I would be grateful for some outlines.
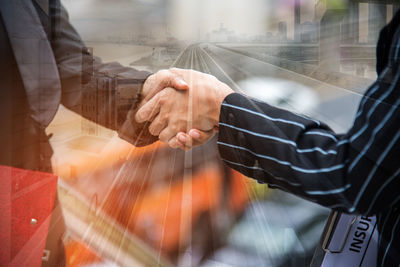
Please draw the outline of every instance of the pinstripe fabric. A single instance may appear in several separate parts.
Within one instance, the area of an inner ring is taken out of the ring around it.
[[[392,43],[386,61],[386,67],[381,71],[377,80],[366,92],[360,104],[353,126],[347,133],[342,135],[336,134],[325,124],[269,105],[238,94],[231,94],[224,101],[221,108],[218,145],[221,157],[227,165],[258,181],[292,193],[325,206],[345,212],[367,215],[377,214],[378,228],[380,233],[379,266],[398,266],[400,262],[400,218],[399,214],[400,192],[400,74],[398,57],[400,49],[399,31],[393,31],[389,37]],[[398,12],[394,20],[400,21]],[[392,22],[390,27],[397,29],[399,24],[394,27]],[[378,59],[378,63],[382,64],[382,59]]]

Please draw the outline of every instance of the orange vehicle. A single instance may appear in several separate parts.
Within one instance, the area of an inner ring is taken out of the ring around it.
[[[64,178],[72,188],[84,196],[93,210],[100,210],[108,215],[121,227],[138,237],[157,252],[174,263],[180,262],[186,250],[190,248],[192,265],[195,265],[221,245],[227,232],[243,211],[248,201],[248,197],[246,181],[242,175],[223,166],[216,150],[216,144],[212,142],[189,153],[172,149],[158,142],[150,146],[142,148],[134,148],[126,143],[112,146],[108,149],[103,149],[100,157],[94,160],[90,158],[79,160],[80,164],[75,164],[69,176],[63,173]],[[69,266],[79,266],[79,259],[98,261],[99,256],[93,257],[81,255],[87,253],[97,255],[96,251],[82,250],[80,242],[69,244],[67,256],[75,255]]]
[[[103,262],[103,260],[91,249],[81,241],[70,239],[65,241],[64,241],[66,256],[66,266],[71,267],[75,267],[96,263]]]

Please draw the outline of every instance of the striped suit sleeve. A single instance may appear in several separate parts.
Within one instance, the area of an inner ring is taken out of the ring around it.
[[[372,214],[400,199],[396,188],[400,188],[400,115],[399,104],[400,100],[399,73],[395,73],[393,68],[387,67],[373,85],[368,89],[361,102],[352,128],[344,135],[335,134],[328,126],[318,121],[280,109],[237,93],[227,96],[221,107],[219,129],[218,147],[221,157],[227,165],[258,181],[295,194],[328,207],[351,213]]]

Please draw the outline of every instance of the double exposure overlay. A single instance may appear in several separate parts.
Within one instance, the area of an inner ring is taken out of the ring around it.
[[[400,18],[399,1],[322,0],[0,0],[0,179],[1,239],[0,266],[11,266],[268,266],[330,266],[327,261],[338,262],[338,266],[396,266],[400,264],[398,194],[391,192],[399,183],[399,90],[397,65]],[[344,245],[334,245],[333,231],[343,222]],[[349,250],[342,260],[330,259],[332,252],[340,255],[343,250]],[[200,132],[202,140],[191,140],[189,130]],[[369,251],[368,244],[376,245]]]

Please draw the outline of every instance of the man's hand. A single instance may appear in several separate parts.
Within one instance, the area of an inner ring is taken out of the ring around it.
[[[136,115],[137,122],[152,121],[149,127],[150,133],[156,136],[158,135],[160,140],[167,143],[172,147],[190,148],[195,145],[205,142],[215,134],[215,130],[218,126],[220,107],[224,98],[229,94],[233,92],[227,85],[221,82],[213,76],[192,70],[185,70],[173,68],[169,71],[183,78],[189,85],[189,91],[178,91],[171,88],[166,88],[158,93],[141,107]],[[179,132],[185,133],[191,129],[199,129],[194,131],[200,134],[200,138],[196,139],[196,143],[190,143],[191,139],[184,145],[178,141],[177,136]]]
[[[161,70],[156,73],[149,76],[146,80],[143,86],[142,93],[143,98],[142,101],[142,105],[152,98],[152,97],[165,88],[170,87],[174,88],[178,90],[187,90],[189,87],[187,83],[177,74],[168,70]]]
[[[170,86],[175,88],[179,90],[188,90],[188,85],[180,76],[175,73],[171,72],[167,70],[162,70],[148,77],[143,85],[141,96],[142,100],[136,108],[128,111],[125,122],[121,125],[118,131],[120,137],[137,146],[143,146],[148,145],[156,141],[157,137],[154,136],[149,133],[148,128],[149,123],[137,123],[134,117],[139,107],[145,103],[150,99],[156,94],[161,91],[165,88]]]

